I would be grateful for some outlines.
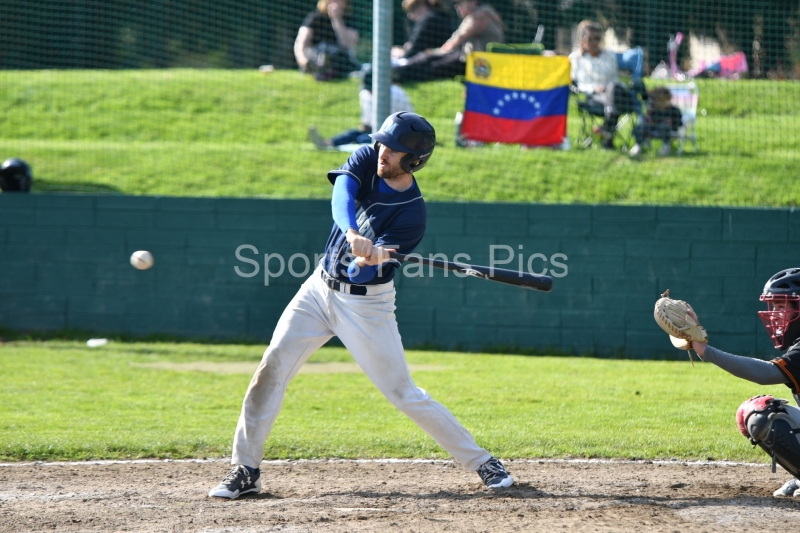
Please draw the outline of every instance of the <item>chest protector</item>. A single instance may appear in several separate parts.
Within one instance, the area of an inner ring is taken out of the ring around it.
[[[768,395],[760,395],[747,400],[741,404],[736,413],[737,424],[740,431],[745,437],[749,438],[752,444],[760,446],[773,460],[773,473],[776,464],[780,464],[783,468],[797,478],[800,478],[800,408],[789,405],[787,400],[774,398]]]

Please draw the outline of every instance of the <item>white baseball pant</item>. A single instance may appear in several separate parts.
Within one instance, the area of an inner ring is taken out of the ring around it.
[[[283,313],[277,325],[271,342],[251,381],[245,396],[233,443],[232,463],[258,468],[263,458],[264,444],[279,413],[288,383],[312,354],[336,334],[368,377],[391,403],[410,418],[468,470],[476,470],[492,456],[477,444],[474,438],[447,409],[437,402],[423,389],[416,387],[410,375],[395,318],[395,291],[392,283],[370,287],[370,292],[363,296],[332,290],[323,281],[319,266],[305,282]]]

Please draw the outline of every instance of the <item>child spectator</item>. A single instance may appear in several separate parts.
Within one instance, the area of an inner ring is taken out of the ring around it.
[[[636,125],[634,129],[634,135],[636,142],[628,154],[632,157],[637,157],[641,152],[643,144],[649,144],[649,140],[655,138],[663,141],[663,145],[657,155],[662,156],[670,155],[672,150],[672,141],[682,125],[682,112],[671,103],[672,94],[667,87],[656,87],[648,92],[647,112],[642,123]]]
[[[329,139],[324,139],[314,125],[309,127],[309,139],[318,149],[327,151],[339,149],[341,151],[354,151],[348,147],[354,144],[369,144],[373,142],[370,135],[374,129],[372,122],[372,96],[371,92],[373,77],[371,70],[367,70],[362,79],[362,85],[359,95],[361,114],[361,122],[359,126],[340,133]],[[398,84],[391,84],[391,114],[403,111],[415,112],[406,92]]]

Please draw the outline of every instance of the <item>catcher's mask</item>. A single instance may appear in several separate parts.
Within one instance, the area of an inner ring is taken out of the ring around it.
[[[374,148],[378,153],[381,143],[394,151],[409,154],[401,159],[401,166],[406,173],[413,173],[424,167],[431,156],[436,142],[435,130],[427,120],[419,115],[409,112],[399,112],[391,115],[386,119],[378,132],[372,134],[371,138],[375,141]]]
[[[800,337],[800,296],[800,268],[793,268],[779,271],[768,280],[759,301],[766,302],[767,310],[758,313],[776,349],[783,350],[794,344]]]

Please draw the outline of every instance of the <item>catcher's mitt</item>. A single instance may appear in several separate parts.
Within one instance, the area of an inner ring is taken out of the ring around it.
[[[659,326],[668,334],[673,345],[679,349],[688,351],[692,349],[691,341],[708,342],[707,331],[701,326],[695,312],[687,302],[680,300],[670,299],[668,289],[655,304],[654,317]]]

